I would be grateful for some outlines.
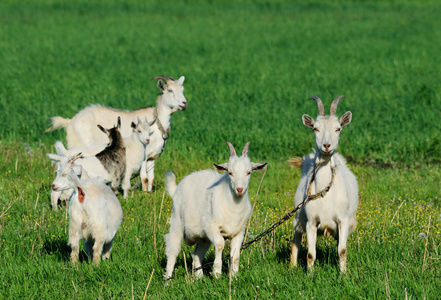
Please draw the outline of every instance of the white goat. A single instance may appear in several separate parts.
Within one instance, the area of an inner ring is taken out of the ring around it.
[[[137,117],[137,123],[132,122],[131,126],[132,130],[131,136],[123,139],[126,153],[126,167],[122,183],[123,194],[125,199],[128,197],[128,191],[130,188],[130,178],[133,173],[139,171],[145,158],[146,147],[149,143],[152,134],[150,126],[156,122],[148,123],[147,120],[143,122]],[[79,152],[83,153],[83,156],[92,156],[100,152],[106,148],[105,144],[100,145],[84,146],[77,147],[67,150],[61,142],[57,141],[55,145],[57,152],[57,154],[65,156],[71,156]]]
[[[193,269],[198,268],[202,265],[205,254],[213,242],[215,249],[215,256],[213,272],[215,277],[220,276],[222,264],[222,253],[225,243],[224,238],[231,238],[231,251],[230,258],[232,262],[232,273],[236,274],[239,267],[240,250],[244,237],[244,230],[245,224],[251,214],[252,209],[248,196],[248,188],[251,172],[264,169],[267,164],[251,163],[248,154],[249,141],[245,146],[241,157],[237,156],[233,146],[227,141],[230,151],[230,157],[228,162],[220,165],[213,164],[218,171],[224,171],[228,173],[223,175],[214,171],[206,170],[193,173],[187,176],[176,187],[176,177],[171,171],[167,171],[165,177],[167,190],[173,201],[173,208],[169,232],[166,236],[166,245],[167,265],[164,277],[169,278],[172,274],[176,260],[181,248],[182,238],[189,245],[196,244],[193,254]],[[195,275],[200,278],[203,274],[203,270],[197,270]]]
[[[74,161],[80,157],[81,152],[62,163],[57,171],[57,176],[52,185],[52,190],[57,191],[72,189],[74,190],[69,202],[69,243],[72,248],[71,257],[73,264],[77,264],[79,252],[79,243],[80,239],[85,241],[85,248],[89,257],[92,259],[95,265],[99,265],[102,253],[104,259],[109,259],[114,237],[122,221],[123,214],[122,209],[118,200],[110,188],[106,185],[92,179],[86,180],[82,180],[77,177],[81,174],[82,168],[78,165],[74,165]]]
[[[316,120],[305,114],[302,116],[303,124],[314,131],[316,148],[315,153],[308,154],[303,158],[301,179],[295,195],[294,206],[298,205],[308,196],[321,194],[317,199],[309,201],[304,207],[297,212],[293,223],[295,231],[294,238],[291,245],[291,266],[297,266],[297,260],[303,234],[306,233],[308,247],[307,260],[308,268],[312,267],[316,258],[316,243],[317,235],[332,235],[338,242],[339,263],[341,272],[345,272],[347,253],[346,245],[348,236],[356,228],[356,213],[358,205],[358,187],[356,178],[346,165],[345,160],[341,155],[335,152],[338,145],[339,135],[342,128],[351,122],[352,114],[349,110],[338,119],[336,115],[337,105],[343,96],[339,96],[332,101],[329,116],[325,116],[323,102],[317,97],[310,98],[316,100],[319,112]]]
[[[149,145],[146,149],[145,161],[140,172],[143,191],[152,191],[154,176],[154,170],[155,160],[159,157],[163,150],[170,130],[171,115],[179,110],[185,110],[187,105],[187,101],[183,94],[184,90],[182,85],[186,77],[182,76],[177,80],[171,77],[157,76],[151,80],[158,79],[157,87],[161,90],[161,94],[158,95],[156,107],[151,107],[143,108],[133,111],[127,111],[94,105],[87,107],[79,112],[71,119],[66,119],[58,116],[51,118],[52,126],[44,132],[48,132],[61,128],[66,128],[66,137],[68,149],[80,146],[89,146],[95,144],[103,144],[109,142],[96,128],[98,124],[107,127],[111,126],[114,120],[117,116],[121,116],[122,123],[121,128],[121,134],[125,137],[129,137],[132,131],[131,127],[131,123],[136,121],[138,116],[142,119],[146,117],[149,120],[156,120],[155,126],[152,126],[152,134]]]

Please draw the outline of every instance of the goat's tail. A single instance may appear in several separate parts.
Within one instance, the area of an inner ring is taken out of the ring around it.
[[[176,177],[174,173],[169,170],[165,172],[165,183],[166,189],[169,195],[172,197],[176,190]]]
[[[46,130],[45,129],[45,133],[48,132],[50,132],[58,129],[67,127],[70,124],[71,120],[72,119],[64,118],[59,116],[55,116],[50,119],[52,123],[52,126]]]
[[[67,155],[66,153],[67,151],[65,147],[61,141],[57,141],[54,146],[55,146],[56,151],[58,155],[68,156]]]

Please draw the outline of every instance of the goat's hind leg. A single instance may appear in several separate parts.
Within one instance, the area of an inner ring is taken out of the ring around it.
[[[171,223],[169,232],[166,236],[166,252],[167,260],[166,271],[164,277],[167,279],[171,277],[173,272],[177,257],[180,251],[184,233],[179,222],[177,224],[174,219]]]

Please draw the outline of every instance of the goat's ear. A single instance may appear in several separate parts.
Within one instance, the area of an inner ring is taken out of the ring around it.
[[[55,154],[48,153],[46,154],[49,159],[53,162],[56,163],[60,162],[67,159],[66,158],[66,157]]]
[[[83,170],[81,165],[73,165],[72,168],[75,174],[79,177],[81,177],[82,173]]]
[[[220,171],[227,172],[228,170],[228,163],[223,163],[225,164],[213,164],[214,168],[218,171]]]
[[[266,169],[267,165],[267,163],[262,164],[258,163],[251,163],[252,172],[253,171],[258,171]]]
[[[106,134],[107,134],[107,130],[102,127],[102,126],[98,124],[97,126],[100,130]]]
[[[131,122],[131,127],[132,129],[136,129],[136,124],[133,122]]]
[[[182,76],[178,79],[178,83],[181,85],[184,83],[185,77],[186,76]]]
[[[162,79],[158,80],[157,86],[160,90],[164,91],[165,90],[165,86],[163,81],[161,80]]]
[[[339,120],[339,122],[342,128],[343,127],[347,125],[351,122],[352,118],[352,113],[349,111],[348,111],[342,115]]]
[[[312,129],[314,128],[314,124],[315,122],[313,118],[306,114],[303,114],[302,119],[304,125]]]

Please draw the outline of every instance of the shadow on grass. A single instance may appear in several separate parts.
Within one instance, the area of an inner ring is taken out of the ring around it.
[[[43,248],[43,253],[54,256],[55,257],[60,261],[70,261],[71,259],[70,255],[71,251],[71,247],[67,244],[67,241],[59,239],[52,239],[54,240],[49,240],[45,241],[42,250]],[[80,263],[88,261],[88,257],[85,251],[80,250],[79,257],[79,261]]]
[[[316,260],[313,266],[320,265],[328,265],[328,267],[335,267],[339,268],[337,253],[336,249],[334,249],[334,245],[329,245],[325,247],[316,247]],[[276,253],[277,260],[281,263],[285,263],[289,265],[290,261],[291,247],[287,248],[282,248],[277,250]],[[298,267],[301,267],[306,274],[308,272],[307,263],[306,256],[307,258],[307,248],[303,247],[299,250],[298,257]]]

